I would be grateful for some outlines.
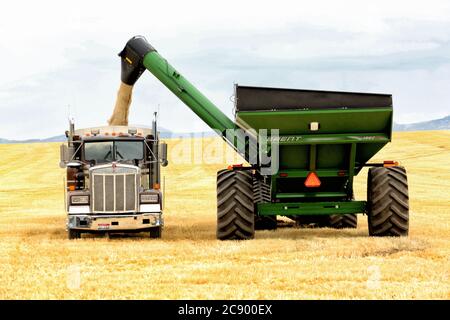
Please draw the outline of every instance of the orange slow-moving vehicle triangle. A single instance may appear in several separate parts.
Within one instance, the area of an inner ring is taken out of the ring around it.
[[[304,184],[305,184],[306,187],[311,188],[320,187],[321,183],[321,182],[316,173],[314,172],[310,172],[307,176],[307,177]]]

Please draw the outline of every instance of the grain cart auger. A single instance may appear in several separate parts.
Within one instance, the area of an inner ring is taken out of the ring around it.
[[[339,228],[356,228],[357,222],[356,213],[368,214],[369,236],[407,236],[409,227],[408,189],[406,171],[394,161],[379,163],[367,162],[392,139],[392,95],[361,93],[235,86],[235,121],[231,120],[177,71],[141,35],[130,39],[120,54],[122,66],[122,82],[132,86],[146,68],[243,157],[251,166],[232,166],[217,173],[217,239],[253,239],[255,229],[274,229],[277,225],[276,215],[285,216],[303,224],[311,224]],[[353,194],[353,179],[365,166],[369,166],[367,189],[367,201],[355,200]]]

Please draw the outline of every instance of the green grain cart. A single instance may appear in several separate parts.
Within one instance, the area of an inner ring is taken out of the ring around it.
[[[392,95],[379,94],[235,86],[235,122],[230,119],[177,71],[141,35],[130,39],[120,54],[122,65],[122,82],[133,86],[144,70],[148,70],[249,162],[249,166],[234,165],[217,172],[217,239],[253,239],[255,229],[275,229],[277,225],[277,215],[289,217],[301,224],[311,224],[336,228],[356,228],[357,222],[356,214],[363,213],[368,215],[369,236],[407,236],[409,227],[408,189],[406,171],[394,161],[385,161],[381,163],[368,163],[370,159],[392,139]],[[354,176],[368,166],[367,201],[354,200],[353,185]]]

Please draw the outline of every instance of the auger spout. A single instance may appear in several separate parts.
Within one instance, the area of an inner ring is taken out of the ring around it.
[[[121,58],[121,77],[122,83],[133,86],[146,68],[148,70],[207,124],[212,129],[219,132],[225,138],[227,129],[236,129],[235,123],[230,119],[216,106],[207,98],[193,85],[187,80],[158,53],[147,41],[143,36],[135,36],[127,42],[126,47],[118,54]]]

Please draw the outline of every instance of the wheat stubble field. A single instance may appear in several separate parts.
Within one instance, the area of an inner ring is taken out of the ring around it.
[[[394,141],[373,159],[397,159],[407,167],[410,186],[411,225],[409,238],[368,238],[366,216],[359,215],[358,230],[307,229],[285,228],[274,231],[257,232],[255,240],[236,242],[221,242],[215,239],[215,172],[224,166],[219,157],[208,163],[198,164],[181,161],[183,146],[188,148],[192,141],[188,139],[168,141],[173,150],[171,162],[164,172],[166,178],[165,229],[161,240],[151,240],[144,235],[124,237],[88,237],[73,241],[66,240],[62,177],[65,171],[58,167],[59,143],[0,145],[0,299],[127,299],[131,298],[146,299],[365,299],[450,299],[450,293],[450,131],[432,132],[400,133],[394,134]],[[365,198],[366,170],[356,180],[356,198]]]

